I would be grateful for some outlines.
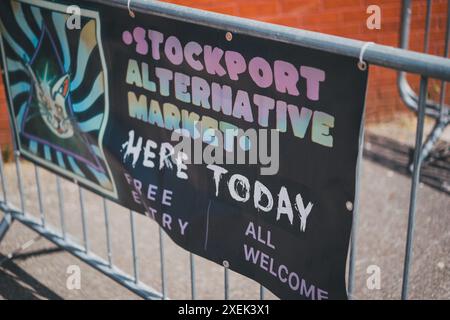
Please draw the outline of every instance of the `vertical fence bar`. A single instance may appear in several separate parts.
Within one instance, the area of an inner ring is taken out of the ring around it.
[[[422,153],[423,134],[426,103],[428,82],[428,78],[421,75],[418,108],[418,118],[417,123],[414,156],[411,188],[408,221],[407,237],[406,244],[404,264],[401,299],[405,300],[408,299],[409,281],[409,276],[412,253],[414,236],[417,190],[420,178],[420,169],[423,158]],[[429,46],[429,35],[431,16],[431,0],[427,0],[425,27],[424,42],[424,52],[427,53]]]
[[[60,221],[62,236],[65,240],[66,238],[66,229],[65,222],[64,203],[63,193],[62,191],[60,177],[56,175],[55,174],[56,179],[56,183],[58,198],[59,211]]]
[[[411,0],[403,0],[402,3],[401,25],[400,38],[399,47],[402,48],[407,49],[409,46],[410,31],[411,17]]]
[[[410,264],[411,262],[415,222],[415,221],[417,190],[420,174],[422,145],[424,125],[428,78],[421,75],[418,111],[418,118],[417,123],[415,144],[414,157],[412,179],[409,209],[407,234],[404,265],[402,289],[402,299],[407,299],[408,297]]]
[[[109,218],[109,212],[108,208],[107,201],[104,197],[103,199],[104,216],[105,224],[106,235],[107,253],[109,266],[112,267],[112,250],[110,233]]]
[[[431,0],[427,0],[426,11],[425,29],[424,42],[424,53],[428,53],[429,47],[429,35],[431,19],[431,10],[432,2]]]
[[[39,210],[41,221],[42,226],[45,227],[46,223],[46,219],[44,210],[43,205],[41,190],[40,178],[39,174],[39,170],[37,166],[35,164],[34,167],[35,171],[36,189],[37,187],[38,202]]]
[[[225,264],[224,267],[224,300],[229,300],[229,274],[228,263],[223,263]]]
[[[430,35],[431,13],[432,0],[427,0],[426,7],[426,14],[424,32],[425,30],[424,36],[423,51],[424,53],[428,53],[429,49],[429,43]],[[425,141],[422,148],[420,156],[421,157],[421,161],[425,160],[431,151],[431,150],[433,146],[432,141],[427,141]],[[430,136],[431,140],[433,139],[433,135],[431,134]]]
[[[347,290],[349,298],[352,299],[353,295],[354,288],[355,272],[355,265],[357,245],[356,246],[357,230],[358,223],[359,193],[359,189],[360,169],[358,169],[356,181],[357,181],[356,185],[355,196],[354,210],[352,214],[352,228],[350,240],[350,250],[349,261],[348,282],[348,286]]]
[[[260,285],[259,296],[260,296],[260,300],[264,300],[265,298],[265,290],[264,286]]]
[[[446,81],[441,81],[440,91],[440,114],[439,121],[443,123],[445,120],[445,113],[446,107],[445,107],[446,85]],[[445,44],[443,56],[446,58],[448,57],[449,49],[450,27],[450,2],[448,2],[447,7],[447,23],[446,27]]]
[[[15,158],[16,172],[17,179],[19,192],[20,204],[21,208],[21,212],[24,213],[25,211],[25,205],[24,192],[22,180],[21,176],[21,167],[19,159],[20,155],[20,151],[16,150],[14,154],[15,154]]]
[[[83,241],[86,254],[89,250],[89,247],[87,231],[86,216],[84,202],[84,197],[82,188],[78,185],[78,182],[76,182],[78,186],[79,194],[80,207],[81,213],[82,223]]]
[[[350,241],[349,265],[348,274],[348,283],[347,292],[350,299],[352,299],[354,289],[355,271],[355,265],[357,245],[357,230],[359,219],[358,221],[360,202],[360,184],[362,172],[364,147],[365,129],[364,121],[365,117],[365,109],[362,115],[362,119],[361,123],[359,141],[359,150],[358,154],[356,171],[355,184],[355,197],[354,202],[352,208],[352,227]]]
[[[22,215],[25,211],[25,202],[24,195],[23,191],[24,191],[22,183],[21,172],[21,168],[19,159],[20,155],[20,152],[15,139],[13,138],[12,140],[14,152],[14,157],[16,169],[16,173],[18,185],[20,202],[21,209]],[[14,129],[14,121],[13,116],[8,112],[9,127]],[[3,75],[5,71],[2,68],[1,73]]]
[[[135,283],[139,283],[139,277],[138,260],[137,249],[136,245],[135,226],[134,215],[134,211],[130,210],[130,217],[131,235],[132,247],[133,263],[133,267],[134,279]]]
[[[13,221],[11,215],[6,213],[0,221],[0,242],[2,241],[9,229]]]
[[[195,263],[194,256],[191,252],[189,255],[190,259],[190,267],[191,285],[191,296],[192,300],[195,300],[196,298],[196,286],[195,281],[196,283],[195,270]]]
[[[446,81],[441,81],[440,92],[440,114],[439,121],[444,122],[445,114],[446,107],[445,107],[446,85]],[[447,59],[449,51],[450,28],[450,3],[448,3],[447,8],[447,20],[445,40],[445,44],[443,56]]]
[[[167,299],[166,284],[165,264],[164,262],[165,258],[164,245],[164,234],[162,228],[163,227],[159,227],[159,237],[160,249],[160,253],[161,281],[161,288],[163,300]]]
[[[2,181],[2,183],[3,200],[6,206],[7,206],[7,186],[6,177],[4,169],[3,154],[0,145],[0,177]],[[1,220],[0,218],[0,243],[4,237],[9,229],[12,222],[11,215],[10,215],[5,212]]]
[[[349,299],[352,299],[354,289],[355,271],[356,249],[357,251],[356,240],[356,233],[358,222],[357,210],[356,207],[352,217],[352,228],[350,240],[350,250],[349,261],[348,282],[348,286],[347,290]],[[359,201],[359,193],[356,188],[355,199],[355,206]]]
[[[3,200],[5,203],[6,205],[7,201],[7,196],[8,192],[7,191],[8,187],[7,186],[6,177],[4,169],[3,153],[0,145],[0,174],[2,186]]]

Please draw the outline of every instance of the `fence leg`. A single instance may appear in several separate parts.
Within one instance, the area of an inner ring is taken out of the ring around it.
[[[405,255],[402,288],[402,299],[408,299],[409,278],[410,260],[411,262],[413,239],[414,235],[417,189],[419,183],[420,173],[420,169],[422,160],[421,156],[425,114],[426,100],[428,81],[427,77],[422,76],[420,83],[419,105],[417,125],[413,168],[413,172],[410,196],[410,200],[407,235]]]

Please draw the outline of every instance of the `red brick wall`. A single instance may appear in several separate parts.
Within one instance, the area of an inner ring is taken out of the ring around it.
[[[7,148],[11,148],[11,136],[9,128],[8,112],[7,111],[6,100],[5,89],[3,83],[3,77],[0,76],[0,145],[2,149],[4,152]]]
[[[382,44],[393,46],[398,46],[400,20],[401,0],[167,0],[165,1],[192,7],[279,24],[357,39],[365,41],[372,41]],[[366,117],[369,122],[388,120],[400,111],[407,111],[398,96],[396,84],[396,71],[378,67],[371,67],[369,79],[369,88],[367,98],[367,110]],[[447,6],[447,0],[435,0],[433,3],[430,45],[430,54],[443,54]],[[423,46],[426,0],[415,0],[413,4],[412,28],[410,45],[412,50],[421,50]],[[366,28],[366,20],[368,16],[366,9],[369,4],[375,4],[380,6],[382,11],[381,30],[370,30]],[[0,144],[5,145],[9,140],[9,135],[6,131],[7,121],[3,89],[0,89]],[[437,95],[433,82],[430,86],[430,95]],[[412,81],[418,80],[413,76]]]
[[[224,1],[208,0],[164,0],[168,2],[243,17],[314,31],[362,40],[398,47],[401,9],[401,0],[228,0]],[[370,70],[366,117],[367,121],[372,122],[390,120],[396,113],[408,110],[401,101],[397,91],[396,80],[396,72],[389,69],[372,66]],[[447,6],[447,0],[434,0],[432,6],[432,17],[429,53],[443,55],[444,46]],[[410,50],[423,51],[423,45],[426,5],[426,0],[413,0]],[[381,30],[369,30],[366,26],[366,20],[369,15],[365,11],[370,4],[379,5],[381,9]],[[429,89],[431,95],[437,96],[436,87],[436,82],[431,82]],[[411,77],[410,81],[417,85],[417,77]]]

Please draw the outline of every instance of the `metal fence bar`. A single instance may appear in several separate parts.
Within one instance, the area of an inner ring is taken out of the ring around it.
[[[44,226],[45,228],[46,223],[46,219],[44,210],[42,197],[41,190],[40,178],[39,174],[39,170],[37,166],[35,165],[34,164],[35,177],[37,192],[38,200],[38,204],[41,221],[42,226]]]
[[[440,122],[442,122],[442,124],[445,120],[444,104],[446,97],[446,87],[447,83],[445,81],[441,81],[440,92],[440,103],[441,109],[440,118]],[[446,50],[446,55],[448,55],[448,46]]]
[[[8,189],[6,180],[6,176],[4,168],[3,155],[2,150],[0,145],[0,175],[2,187],[3,198],[3,202],[7,205]],[[0,221],[0,243],[4,237],[9,229],[12,222],[13,222],[12,218],[10,214],[6,212],[4,212],[4,216],[3,217]]]
[[[450,29],[450,1],[448,1],[447,10],[447,18],[446,31],[446,35],[444,51],[443,56],[444,58],[448,58],[449,51]],[[441,81],[440,96],[440,118],[441,122],[444,122],[445,113],[445,109],[444,102],[445,104],[446,87],[446,81]]]
[[[152,288],[141,283],[137,284],[135,283],[133,278],[128,275],[117,267],[111,268],[105,260],[91,252],[86,252],[84,247],[67,239],[63,239],[58,233],[49,226],[43,227],[38,220],[32,217],[29,213],[20,211],[21,210],[12,206],[7,206],[4,202],[0,202],[0,210],[4,212],[32,230],[38,233],[59,247],[73,255],[128,289],[141,297],[145,299],[159,300],[162,298],[161,294]]]
[[[264,300],[265,298],[265,290],[264,286],[260,285],[260,293],[259,291],[260,300]]]
[[[414,159],[412,165],[413,174],[412,175],[412,182],[410,196],[407,236],[405,254],[403,275],[402,290],[401,298],[404,300],[408,299],[410,265],[411,265],[414,236],[417,195],[417,187],[420,181],[420,170],[422,161],[424,158],[422,154],[423,134],[426,105],[428,81],[428,78],[422,76],[420,82],[420,89],[418,105],[418,115],[416,131],[416,135],[414,155]],[[431,0],[427,0],[424,42],[424,52],[428,52],[429,44],[429,35],[431,15]]]
[[[352,219],[352,229],[350,239],[349,267],[348,276],[348,282],[347,291],[349,299],[352,299],[354,289],[355,275],[355,265],[357,245],[357,240],[356,242],[357,237],[358,215],[359,198],[358,189],[356,189],[354,208]]]
[[[191,287],[191,296],[192,300],[195,300],[196,298],[196,283],[195,268],[195,264],[194,255],[191,253],[189,253],[190,263],[190,269]]]
[[[424,53],[428,53],[429,47],[429,35],[431,19],[431,12],[432,2],[431,0],[427,0],[426,9],[425,29],[424,40]]]
[[[25,206],[24,191],[23,187],[21,171],[21,167],[19,159],[20,155],[20,152],[16,150],[14,153],[15,157],[16,174],[19,192],[20,204],[22,212],[25,212]]]
[[[352,216],[352,229],[350,239],[350,245],[349,264],[348,279],[348,283],[347,292],[350,299],[352,299],[354,289],[355,273],[355,265],[357,245],[357,234],[359,207],[359,192],[357,187],[355,194],[355,201],[353,206],[354,208]],[[358,169],[357,176],[358,174],[357,181],[359,181],[360,169]]]
[[[411,187],[409,208],[408,223],[406,246],[405,255],[403,275],[402,292],[401,299],[407,299],[408,297],[410,264],[411,262],[413,241],[414,237],[417,190],[419,182],[421,162],[422,162],[420,155],[422,151],[422,143],[424,127],[425,109],[428,81],[428,77],[422,76],[420,82],[419,106],[416,133],[413,169],[412,182]]]
[[[139,282],[139,274],[138,261],[138,257],[136,243],[136,239],[135,232],[136,234],[135,228],[134,211],[130,210],[129,213],[130,217],[131,237],[132,246],[133,266],[133,271],[135,284]]]
[[[397,84],[399,91],[401,97],[406,106],[416,112],[418,109],[418,97],[416,93],[410,85],[406,77],[406,70],[399,68],[398,71]],[[399,45],[401,49],[408,49],[409,42],[410,38],[411,18],[412,11],[411,0],[403,0],[401,24],[400,37]],[[427,99],[426,115],[430,116],[434,118],[439,118],[440,111],[438,103],[430,99]],[[449,116],[449,107],[447,104],[444,110],[446,115]],[[443,80],[449,80],[448,76],[447,78],[436,78]],[[450,13],[450,8],[447,11],[447,17]],[[434,77],[426,74],[421,74],[425,76]],[[449,61],[448,59],[442,58],[445,60]],[[425,61],[424,64],[428,64]]]
[[[445,103],[446,95],[446,89],[447,85],[446,81],[441,81],[440,87],[439,110],[439,115],[434,126],[426,140],[423,146],[423,150],[421,155],[422,161],[425,160],[440,137],[450,121]],[[450,4],[447,7],[447,17],[446,32],[445,45],[444,50],[443,57],[447,58],[449,50],[450,28]]]
[[[6,203],[7,201],[7,193],[8,188],[7,186],[6,177],[4,169],[3,153],[0,145],[0,174],[2,187],[3,199]]]
[[[109,217],[109,213],[107,201],[104,197],[103,199],[104,217],[105,224],[106,236],[107,252],[108,262],[111,268],[113,266],[112,255],[112,250],[110,232]]]
[[[355,184],[355,195],[354,202],[352,206],[347,206],[347,210],[352,211],[352,227],[350,239],[349,267],[348,274],[348,281],[347,292],[350,299],[352,299],[354,289],[355,271],[355,265],[357,246],[357,233],[359,218],[358,220],[360,205],[360,185],[362,172],[363,160],[363,156],[365,136],[365,128],[364,121],[362,121],[361,124],[359,140],[359,150],[358,154],[356,171]],[[365,119],[365,109],[363,112],[362,119]]]
[[[11,215],[5,212],[4,211],[4,216],[0,222],[0,243],[4,237],[9,229],[11,224],[13,221]]]
[[[160,262],[161,282],[161,288],[162,296],[163,300],[167,298],[166,278],[165,265],[165,261],[164,263],[165,258],[164,243],[164,234],[162,228],[163,227],[159,227],[159,237],[160,257]]]
[[[81,213],[82,225],[83,241],[85,250],[87,252],[89,251],[89,247],[87,229],[86,216],[84,202],[84,197],[82,188],[78,185],[79,195],[80,209]]]
[[[224,266],[224,300],[229,300],[229,273],[228,266]]]
[[[82,187],[78,186],[82,222],[84,247],[71,242],[66,237],[63,195],[59,176],[56,178],[62,237],[52,230],[46,223],[38,170],[35,165],[35,171],[41,224],[37,222],[25,210],[26,205],[20,158],[20,153],[15,146],[14,156],[20,201],[20,210],[13,208],[6,202],[7,192],[6,178],[0,148],[0,170],[4,201],[0,201],[0,208],[6,215],[0,223],[0,241],[11,221],[15,219],[39,233],[60,247],[68,251],[139,295],[149,299],[167,298],[167,288],[165,264],[164,231],[159,227],[161,277],[161,294],[140,283],[134,212],[130,210],[130,221],[134,277],[129,276],[113,266],[107,199],[103,198],[108,258],[107,262],[89,251],[88,233],[84,200]],[[369,63],[403,71],[421,74],[420,89],[418,100],[418,117],[409,208],[408,224],[402,286],[402,299],[408,298],[409,272],[413,251],[416,203],[422,158],[421,154],[426,147],[423,143],[424,120],[427,106],[426,96],[429,77],[443,80],[450,80],[450,63],[448,59],[400,49],[374,44],[365,51],[364,59]],[[357,58],[364,43],[365,42],[263,23],[256,23],[250,20],[186,8],[164,3],[135,0],[133,5],[137,11],[151,11],[155,14],[191,22],[193,20],[200,24],[217,27],[226,30],[299,45],[306,47],[353,57]],[[360,150],[357,171],[355,198],[352,205],[353,223],[350,246],[348,292],[351,297],[353,291],[356,247],[356,235],[359,200],[359,184],[361,165],[360,159],[364,140],[360,137]],[[428,51],[432,1],[427,0],[424,47],[426,52]],[[195,256],[190,252],[191,297],[196,299],[196,283]],[[224,298],[229,300],[229,263],[224,260]],[[445,81],[441,82],[440,116],[441,120],[448,116],[444,111],[445,89]],[[126,6],[127,0],[93,0],[99,2],[122,7]],[[447,37],[445,51],[445,58],[448,54],[449,19],[447,20]],[[261,284],[259,288],[260,299],[264,299],[265,289]],[[408,38],[402,33],[402,41]],[[410,6],[410,0],[403,1]]]
[[[198,24],[228,30],[235,32],[297,45],[322,51],[358,58],[362,47],[366,42],[357,40],[310,31],[266,23],[238,17],[228,16],[212,12],[199,10],[158,1],[133,0],[133,11],[138,12],[150,12],[154,14],[179,20],[190,22],[194,21]],[[371,64],[414,73],[443,80],[450,79],[450,62],[444,58],[378,44],[373,44],[365,50],[364,60]],[[95,0],[96,2],[127,9],[127,0]]]
[[[58,176],[56,176],[56,185],[58,197],[58,205],[59,209],[60,223],[62,236],[65,240],[66,236],[65,215],[64,208],[64,198],[61,186],[61,178]]]

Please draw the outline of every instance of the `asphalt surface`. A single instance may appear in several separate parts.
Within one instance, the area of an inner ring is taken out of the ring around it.
[[[400,299],[410,190],[410,180],[406,167],[408,159],[408,144],[412,142],[411,127],[396,126],[369,130],[362,170],[360,212],[358,217],[357,234],[356,270],[354,299]],[[0,299],[138,299],[140,298],[79,260],[42,238],[36,238],[37,234],[16,221],[0,244]],[[449,159],[445,158],[436,165],[427,165],[424,170],[425,176],[420,186],[417,205],[416,225],[410,281],[410,299],[450,299],[450,234]],[[137,239],[139,258],[139,272],[141,281],[160,291],[161,285],[159,257],[158,226],[146,217],[136,215]],[[189,263],[189,253],[175,245],[166,236],[166,243],[167,292],[170,299],[189,299],[191,293]],[[128,226],[130,222],[129,211],[109,202],[112,242],[113,262],[118,267],[132,275],[131,237]],[[222,299],[224,295],[223,268],[199,257],[195,257],[197,298],[202,299]],[[102,201],[95,195],[85,192],[89,241],[90,250],[107,259]],[[77,186],[63,182],[67,230],[77,242],[82,243],[81,219]],[[44,206],[48,223],[60,226],[54,176],[39,169],[44,198]],[[230,271],[230,299],[259,299],[259,285],[253,281]],[[31,164],[22,162],[25,190],[25,208],[38,216],[38,203],[35,183],[34,168]],[[10,195],[9,200],[19,204],[14,164],[9,163],[5,167]],[[66,270],[72,265],[80,266],[81,273],[81,288],[69,290],[66,285],[69,275]],[[367,282],[371,266],[379,267],[381,278],[380,289],[368,289]],[[16,253],[13,258],[7,258],[10,254],[32,239],[36,240],[26,249]],[[266,297],[270,299],[276,298],[267,291]]]

